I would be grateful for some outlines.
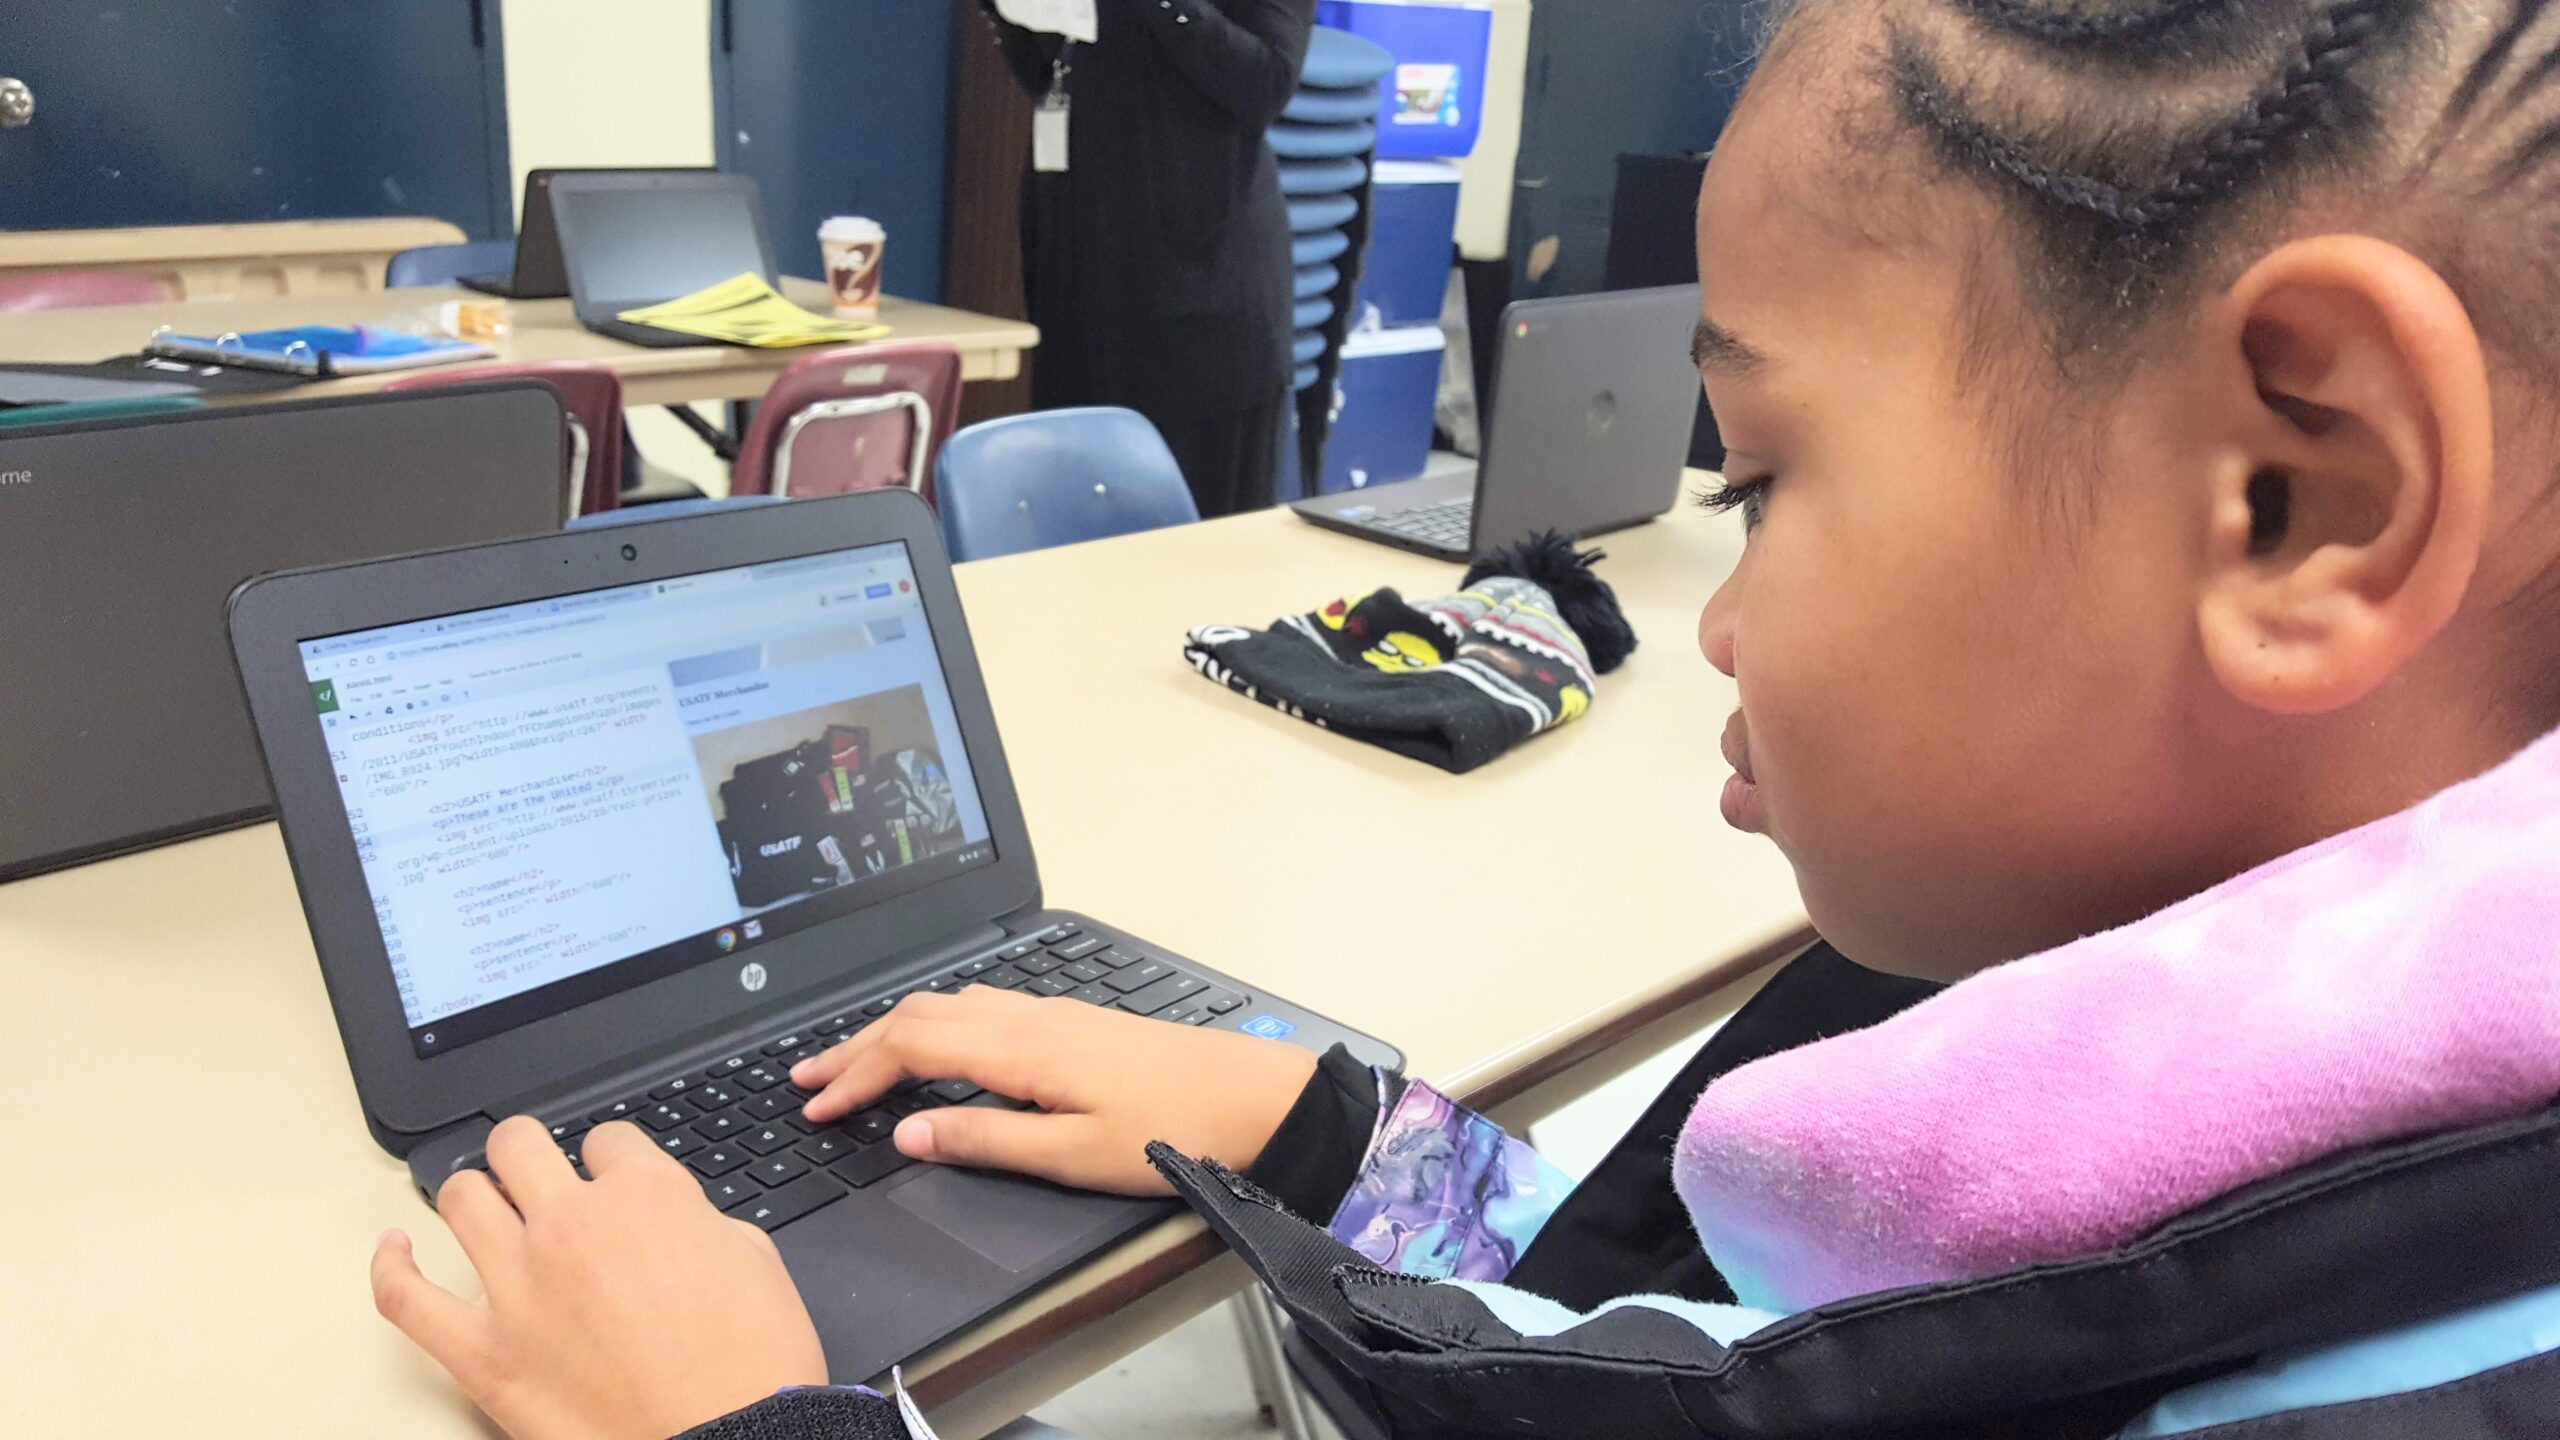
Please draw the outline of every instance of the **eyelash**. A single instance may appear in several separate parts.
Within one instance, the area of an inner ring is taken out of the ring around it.
[[[1757,528],[1764,517],[1767,495],[1775,476],[1762,476],[1738,481],[1728,479],[1722,484],[1699,495],[1696,502],[1711,513],[1722,513],[1737,509],[1742,511],[1746,533]]]

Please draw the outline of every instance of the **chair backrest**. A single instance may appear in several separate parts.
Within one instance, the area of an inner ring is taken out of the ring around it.
[[[77,422],[82,423],[179,412],[204,408],[205,401],[195,396],[151,396],[0,408],[0,428]]]
[[[573,361],[540,361],[452,366],[403,375],[384,386],[385,390],[406,390],[513,379],[529,379],[545,383],[560,395],[571,429],[567,475],[570,516],[610,511],[620,504],[624,466],[624,422],[621,380],[611,369],[597,363]]]
[[[419,247],[399,251],[388,258],[385,274],[385,288],[409,288],[452,284],[461,276],[503,274],[511,272],[516,242],[508,241],[480,241]]]
[[[831,349],[802,359],[785,368],[761,400],[740,444],[732,476],[731,494],[770,494],[799,498],[902,485],[934,501],[934,459],[956,418],[961,394],[961,364],[957,348],[942,342],[902,342]]]
[[[944,534],[954,560],[980,559],[1194,522],[1200,515],[1174,455],[1153,425],[1134,410],[1089,408],[1040,412],[985,422],[962,431],[947,442],[940,462],[941,516]]]
[[[148,303],[166,298],[163,286],[150,276],[126,271],[65,269],[48,271],[0,272],[0,315],[92,306]]]

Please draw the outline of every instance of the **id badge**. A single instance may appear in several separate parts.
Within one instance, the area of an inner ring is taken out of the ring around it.
[[[1070,102],[1063,90],[1053,90],[1036,109],[1033,122],[1033,165],[1036,173],[1065,174],[1069,169],[1069,128]]]

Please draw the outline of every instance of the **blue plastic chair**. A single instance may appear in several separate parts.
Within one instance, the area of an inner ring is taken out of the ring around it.
[[[412,288],[452,284],[464,275],[508,274],[513,269],[515,241],[483,241],[421,247],[396,252],[387,260],[385,288]]]
[[[637,505],[579,515],[569,520],[563,528],[568,531],[587,531],[625,525],[686,518],[746,507],[786,503],[786,497],[772,494],[756,494],[722,497],[706,497]]]
[[[1199,510],[1173,454],[1150,421],[1130,409],[1098,407],[1039,412],[985,422],[952,435],[939,462],[939,501],[943,532],[954,561],[982,559],[1196,522]]]

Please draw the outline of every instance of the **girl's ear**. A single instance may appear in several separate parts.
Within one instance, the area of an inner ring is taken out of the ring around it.
[[[2481,345],[2460,300],[2432,269],[2401,249],[2367,236],[2326,236],[2287,244],[2250,267],[2227,295],[2210,343],[2237,351],[2256,393],[2235,396],[2215,470],[2198,620],[2206,656],[2221,685],[2246,704],[2277,714],[2307,714],[2341,709],[2373,691],[2447,624],[2464,596],[2484,542],[2494,471],[2489,382]]]

